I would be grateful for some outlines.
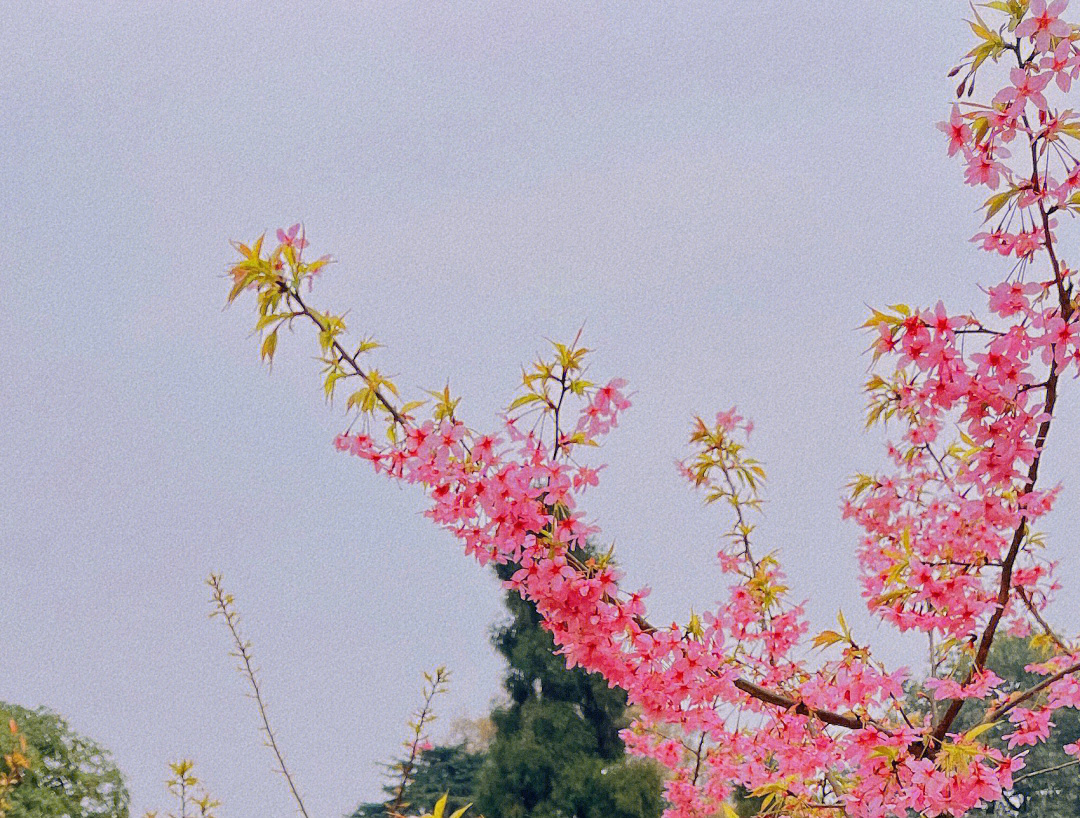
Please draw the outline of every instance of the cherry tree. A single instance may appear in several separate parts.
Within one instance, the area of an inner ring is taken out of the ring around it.
[[[508,584],[537,607],[568,665],[585,667],[625,690],[642,715],[623,735],[629,750],[667,765],[668,818],[734,815],[731,799],[737,785],[761,797],[761,812],[769,815],[954,816],[1006,797],[1025,767],[1024,749],[1049,739],[1056,709],[1080,706],[1080,647],[1051,627],[1043,612],[1058,588],[1038,525],[1060,492],[1038,479],[1064,375],[1080,373],[1080,319],[1074,294],[1077,276],[1060,253],[1058,221],[1080,210],[1080,115],[1064,105],[1080,70],[1080,29],[1061,19],[1068,0],[1003,0],[972,9],[976,43],[950,75],[962,77],[943,129],[949,153],[964,163],[966,184],[988,188],[984,230],[973,239],[995,258],[984,316],[897,305],[873,311],[865,326],[873,338],[868,420],[894,430],[883,470],[854,476],[842,512],[862,530],[858,551],[862,592],[871,614],[901,631],[915,631],[929,638],[935,671],[913,698],[908,671],[887,668],[839,616],[837,629],[811,635],[802,607],[791,598],[777,557],[762,551],[754,535],[765,471],[747,450],[751,424],[733,409],[693,421],[684,477],[730,520],[718,564],[732,582],[723,603],[681,625],[649,621],[646,588],[624,588],[612,551],[585,550],[603,539],[582,501],[602,475],[592,455],[630,406],[622,379],[591,381],[580,341],[558,345],[524,371],[521,388],[495,430],[476,429],[458,416],[458,401],[447,388],[410,401],[368,361],[375,342],[346,343],[344,316],[314,308],[308,290],[331,259],[305,260],[306,236],[299,226],[277,231],[277,244],[238,244],[230,301],[250,291],[256,299],[263,358],[272,359],[282,328],[313,324],[321,350],[326,398],[345,392],[351,424],[334,445],[390,478],[414,485],[427,496],[427,517],[454,535],[467,556],[519,567]],[[1047,649],[1037,686],[1010,693],[986,663],[996,636],[1029,634]],[[966,703],[978,713],[974,726],[960,731],[957,718]]]

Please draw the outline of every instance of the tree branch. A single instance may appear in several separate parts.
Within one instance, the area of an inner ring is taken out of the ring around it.
[[[268,719],[267,709],[261,691],[252,659],[250,643],[242,638],[239,629],[239,616],[233,605],[233,597],[224,590],[221,574],[211,574],[207,581],[212,590],[212,598],[215,608],[211,616],[221,615],[234,642],[234,655],[240,663],[239,669],[247,679],[252,689],[252,697],[256,703],[261,721],[261,729],[266,737],[267,746],[271,749],[278,763],[278,770],[285,779],[299,811],[305,818],[309,818],[301,796],[289,771]]]
[[[974,662],[967,675],[968,682],[979,671],[983,669],[999,625],[1009,601],[1012,588],[1013,567],[1020,551],[1027,524],[1027,516],[1022,516],[1003,564],[996,606],[979,640]],[[1036,432],[1035,455],[1029,469],[1026,483],[1020,494],[1021,498],[1031,493],[1037,481],[1042,452],[1050,429],[1056,400],[1059,375],[1056,359],[1051,362],[1047,379],[1043,412],[1046,416]],[[1067,324],[1073,312],[1070,293],[1064,285],[1050,230],[1049,216],[1043,201],[1039,198],[1038,203],[1043,229],[1043,242],[1053,269],[1061,317]],[[963,706],[963,699],[953,699],[931,735],[932,742],[925,744],[924,752],[931,755],[943,740]],[[1030,139],[1032,166],[1032,183],[1038,190],[1039,180],[1037,145],[1038,137]]]

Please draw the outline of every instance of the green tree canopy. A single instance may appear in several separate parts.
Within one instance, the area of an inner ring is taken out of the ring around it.
[[[464,741],[456,744],[434,747],[421,753],[418,759],[412,780],[406,790],[405,799],[409,805],[409,814],[430,812],[440,797],[449,793],[446,811],[449,815],[455,810],[472,802],[485,755],[483,751],[472,752]],[[389,818],[385,803],[366,803],[360,805],[353,814],[351,818]],[[392,797],[396,790],[396,783],[383,787],[388,797]]]
[[[121,774],[107,751],[93,741],[74,732],[62,717],[44,708],[33,710],[0,702],[0,723],[6,724],[10,718],[18,725],[19,733],[26,738],[30,768],[9,796],[10,806],[6,818],[129,818],[129,797]],[[5,730],[0,732],[0,754],[15,749],[14,738]]]

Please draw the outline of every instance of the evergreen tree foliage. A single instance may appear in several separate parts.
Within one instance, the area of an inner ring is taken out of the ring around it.
[[[405,800],[409,803],[409,814],[423,814],[433,809],[437,800],[445,794],[449,794],[446,811],[447,815],[472,801],[477,787],[480,770],[486,756],[483,751],[471,752],[465,741],[456,744],[434,747],[421,753],[418,759],[413,778],[406,790]],[[362,803],[353,814],[351,818],[388,818],[386,803]],[[389,784],[383,788],[389,800],[396,791],[396,784]]]
[[[449,808],[474,803],[473,814],[487,818],[658,818],[664,807],[661,769],[651,762],[627,758],[618,732],[629,724],[624,691],[608,687],[601,677],[578,668],[568,670],[533,605],[510,591],[505,599],[511,619],[493,632],[492,642],[509,666],[503,683],[509,702],[490,713],[496,731],[487,750],[471,751],[465,742],[424,751],[406,795],[412,813],[429,809],[442,794],[450,792]],[[361,804],[351,818],[387,818],[384,804]],[[500,579],[508,579],[517,567],[512,565],[496,567]]]

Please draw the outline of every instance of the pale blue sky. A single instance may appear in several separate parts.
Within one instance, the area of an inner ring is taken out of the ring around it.
[[[854,575],[854,530],[839,521],[839,497],[848,474],[883,462],[876,437],[861,432],[865,304],[945,301],[955,310],[979,306],[977,284],[1003,272],[970,245],[980,195],[965,188],[937,130],[954,84],[943,75],[968,46],[964,3],[711,2],[696,4],[1,3],[6,49],[0,72],[0,206],[6,250],[0,323],[0,538],[6,601],[0,612],[0,699],[53,707],[112,749],[129,778],[136,812],[162,804],[166,761],[190,754],[231,818],[290,814],[218,623],[209,621],[204,576],[221,569],[246,616],[279,733],[314,816],[339,816],[379,791],[377,765],[395,752],[423,670],[444,662],[455,674],[441,716],[481,715],[499,690],[500,666],[486,640],[502,609],[497,584],[419,516],[421,500],[331,450],[340,415],[321,404],[311,337],[286,338],[272,377],[259,365],[246,304],[223,312],[228,240],[304,219],[316,251],[338,256],[314,300],[351,311],[353,325],[388,345],[378,360],[408,388],[440,386],[448,375],[474,425],[488,425],[545,337],[569,337],[583,322],[597,371],[630,378],[636,406],[602,452],[609,466],[591,505],[634,584],[650,582],[659,620],[711,605],[723,586],[711,563],[721,526],[675,474],[690,414],[737,404],[757,421],[753,444],[772,476],[762,538],[779,548],[817,626],[827,626],[841,605],[892,659],[918,664],[919,651],[865,621]],[[1066,407],[1047,475],[1071,478],[1060,505],[1074,504],[1080,475],[1065,441],[1075,439],[1079,415]],[[1066,579],[1080,577],[1080,561],[1060,544]],[[1076,630],[1076,606],[1060,605],[1059,622]],[[1069,531],[1078,516],[1059,512],[1051,531]]]

